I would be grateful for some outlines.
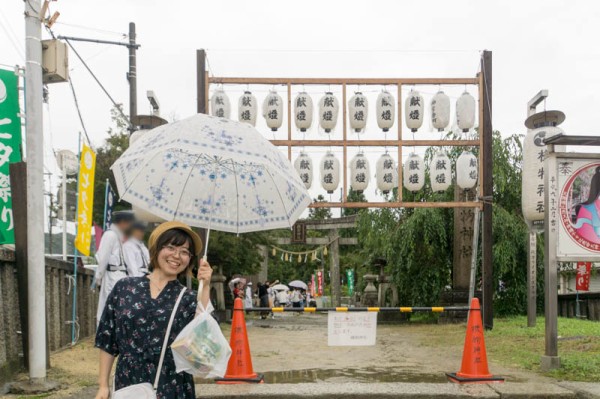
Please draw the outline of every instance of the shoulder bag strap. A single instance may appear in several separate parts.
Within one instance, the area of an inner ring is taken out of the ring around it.
[[[164,358],[166,351],[169,337],[174,319],[176,313],[181,300],[187,288],[183,287],[174,306],[173,310],[171,314],[169,322],[162,347],[160,358],[153,387],[156,392],[159,381]]]

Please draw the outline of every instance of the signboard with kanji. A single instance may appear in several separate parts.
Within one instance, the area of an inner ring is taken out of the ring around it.
[[[550,227],[558,232],[557,257],[580,258],[584,260],[600,259],[600,161],[596,159],[581,159],[559,158],[557,166],[557,178],[550,181],[549,194],[550,199],[547,208],[550,213]]]
[[[589,291],[590,280],[591,268],[591,262],[577,262],[576,275],[576,291]]]

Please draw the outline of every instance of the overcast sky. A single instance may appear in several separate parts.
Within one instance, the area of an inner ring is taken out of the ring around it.
[[[569,134],[591,134],[599,131],[594,118],[599,103],[600,71],[600,4],[590,1],[376,1],[258,1],[106,0],[100,1],[60,0],[51,3],[51,11],[60,11],[58,22],[53,28],[56,34],[120,41],[131,20],[137,24],[138,41],[142,46],[138,54],[138,113],[149,113],[149,104],[145,97],[146,90],[154,90],[161,104],[161,114],[167,119],[188,117],[196,112],[196,49],[207,48],[211,74],[218,76],[375,77],[474,77],[479,68],[480,50],[493,50],[493,126],[504,134],[525,133],[524,121],[527,101],[541,89],[549,89],[548,109],[560,109],[567,115],[563,128]],[[51,149],[77,149],[77,134],[81,129],[68,83],[50,85],[50,103],[45,109],[45,162],[50,170],[55,170]],[[88,132],[95,145],[101,145],[110,124],[110,102],[75,56],[70,54],[71,75]],[[113,97],[128,106],[127,51],[124,47],[74,43],[77,49]],[[0,64],[24,64],[24,39],[23,0],[2,0],[0,11]],[[454,100],[466,87],[442,87]],[[242,87],[225,87],[235,105]],[[261,103],[269,87],[251,87]],[[325,87],[307,88],[316,103]],[[422,137],[436,137],[426,123],[419,133]],[[348,89],[371,92],[374,97],[381,87]],[[268,138],[272,136],[260,116],[259,126]],[[427,95],[434,94],[438,87],[419,88]],[[373,131],[363,137],[381,137],[381,131]],[[312,161],[317,164],[323,152],[317,152]],[[476,88],[466,88],[477,98]],[[309,135],[322,136],[315,128]],[[285,138],[282,130],[275,137]]]

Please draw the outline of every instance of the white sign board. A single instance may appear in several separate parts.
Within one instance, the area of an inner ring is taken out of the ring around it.
[[[550,202],[547,206],[551,213],[550,217],[551,229],[557,229],[558,234],[557,257],[575,257],[585,260],[600,259],[600,161],[596,159],[582,159],[558,158],[557,163],[557,183],[550,182],[550,189],[556,189],[555,194],[550,191]]]
[[[374,346],[376,342],[377,312],[329,312],[328,317],[328,346]]]

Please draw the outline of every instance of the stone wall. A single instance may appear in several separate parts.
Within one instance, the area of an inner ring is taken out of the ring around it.
[[[0,381],[7,380],[16,372],[22,369],[24,364],[19,302],[17,273],[14,257],[6,251],[1,251],[0,256]],[[71,332],[71,325],[73,306],[73,288],[72,279],[66,276],[73,276],[73,263],[54,259],[46,258],[46,297],[47,319],[47,339],[49,351],[53,351],[70,345],[72,337]],[[77,328],[80,338],[88,337],[95,333],[95,318],[98,294],[90,290],[93,275],[92,271],[79,267],[77,279],[78,286],[77,295]]]

